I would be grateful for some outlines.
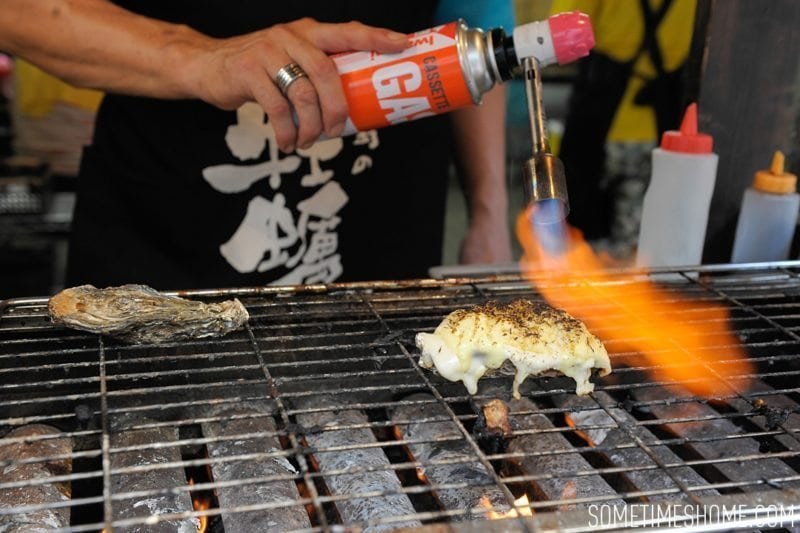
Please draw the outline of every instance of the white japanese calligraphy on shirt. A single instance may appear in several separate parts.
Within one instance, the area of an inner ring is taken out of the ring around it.
[[[339,213],[350,199],[336,178],[335,171],[323,165],[340,155],[346,141],[373,151],[381,144],[376,131],[363,132],[350,139],[335,138],[319,141],[307,150],[297,150],[296,154],[284,156],[278,150],[274,132],[260,106],[249,102],[236,111],[237,122],[228,128],[225,139],[228,149],[243,164],[220,164],[204,168],[202,174],[207,183],[220,193],[233,194],[245,191],[258,181],[266,179],[273,194],[271,199],[257,193],[249,202],[244,218],[229,239],[218,247],[223,258],[239,273],[289,271],[273,281],[279,284],[324,283],[336,280],[343,272],[337,228],[341,222]],[[290,207],[281,189],[284,179],[298,179],[294,174],[306,160],[309,170],[299,178],[301,187],[309,190],[309,196]],[[351,168],[351,177],[360,174],[372,166],[372,156],[363,153],[356,156]],[[266,161],[245,163],[261,157],[267,150]]]

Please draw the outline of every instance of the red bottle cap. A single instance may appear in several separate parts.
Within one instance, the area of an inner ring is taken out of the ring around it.
[[[663,135],[661,141],[661,148],[668,151],[699,154],[706,154],[712,152],[713,144],[713,139],[710,135],[698,132],[697,125],[697,103],[692,103],[687,107],[680,127],[680,131],[666,131]]]
[[[577,11],[555,14],[548,19],[556,58],[559,64],[567,64],[586,56],[595,45],[595,40],[591,20],[587,14]]]
[[[4,77],[12,73],[13,69],[13,62],[11,58],[7,55],[3,53],[0,53],[0,77]]]

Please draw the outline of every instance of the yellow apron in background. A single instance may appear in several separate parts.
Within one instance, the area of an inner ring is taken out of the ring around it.
[[[41,118],[48,115],[56,103],[63,103],[92,112],[96,111],[104,93],[93,90],[76,88],[66,83],[23,60],[16,59],[14,66],[15,93],[14,97],[17,110],[25,115],[35,118]]]
[[[638,0],[553,0],[550,9],[551,13],[575,10],[583,11],[591,17],[596,39],[595,50],[619,62],[626,62],[632,59],[640,48],[644,34],[644,26],[642,10]],[[655,141],[657,135],[655,113],[651,107],[636,105],[633,100],[647,79],[655,77],[656,73],[647,53],[643,53],[634,66],[633,72],[608,134],[608,141]],[[665,71],[672,72],[687,60],[691,41],[697,0],[675,0],[657,30],[657,37]],[[662,0],[649,0],[655,10],[661,5]]]

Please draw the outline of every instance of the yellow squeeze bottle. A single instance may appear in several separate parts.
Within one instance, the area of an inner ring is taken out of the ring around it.
[[[780,261],[788,259],[800,207],[800,195],[796,192],[797,176],[784,170],[784,155],[779,151],[775,151],[770,169],[756,172],[753,183],[745,192],[737,225],[732,257],[732,262],[738,263],[747,262]]]

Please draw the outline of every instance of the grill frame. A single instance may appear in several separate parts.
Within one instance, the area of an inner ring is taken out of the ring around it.
[[[430,330],[452,308],[520,295],[540,298],[521,277],[512,274],[480,278],[368,282],[302,286],[180,291],[170,294],[199,299],[242,298],[254,318],[244,331],[219,340],[173,343],[158,347],[130,347],[96,336],[54,328],[43,319],[46,297],[0,301],[0,399],[14,398],[20,415],[10,416],[8,406],[0,417],[0,428],[30,423],[75,424],[82,416],[73,410],[59,412],[50,404],[97,405],[82,428],[61,431],[62,438],[96,440],[98,447],[71,452],[71,459],[100,460],[101,470],[68,474],[49,481],[73,481],[102,477],[102,494],[80,500],[87,504],[103,504],[104,520],[72,527],[67,531],[85,531],[142,524],[142,519],[112,520],[114,504],[126,498],[153,496],[158,490],[111,494],[112,475],[149,471],[147,465],[113,469],[111,456],[127,450],[112,447],[111,420],[123,413],[189,412],[195,408],[228,402],[232,406],[267,400],[267,408],[280,427],[271,436],[283,439],[283,449],[237,459],[291,460],[300,473],[260,479],[256,481],[294,481],[309,492],[294,503],[308,506],[316,521],[309,531],[331,531],[330,508],[347,497],[318,491],[320,474],[308,460],[315,453],[303,442],[306,429],[296,425],[295,416],[332,409],[296,407],[299,400],[320,395],[310,384],[367,382],[371,385],[344,385],[335,392],[352,398],[346,407],[374,412],[394,405],[397,394],[424,390],[447,412],[448,419],[432,418],[430,422],[452,422],[512,506],[515,497],[509,486],[539,483],[552,474],[500,475],[491,463],[515,458],[507,453],[486,454],[468,429],[478,417],[458,408],[494,396],[481,393],[471,399],[459,384],[449,384],[417,366],[417,351],[409,345],[409,335],[420,328]],[[646,278],[661,280],[669,296],[689,293],[708,301],[727,304],[735,311],[731,323],[756,355],[753,359],[790,367],[800,354],[758,355],[759,351],[800,345],[800,297],[794,314],[792,299],[800,296],[800,261],[778,263],[612,271],[611,284]],[[653,451],[653,447],[699,447],[719,441],[782,442],[786,449],[765,455],[787,465],[800,460],[800,426],[783,419],[771,428],[757,428],[755,401],[786,396],[800,403],[800,386],[718,397],[720,403],[743,402],[749,413],[734,408],[700,417],[637,419],[636,428],[652,429],[689,423],[740,422],[741,433],[707,438],[659,437],[649,443],[635,434],[609,403],[594,401],[617,425],[581,426],[580,430],[623,430],[631,440],[624,447],[642,450],[655,464],[637,468],[670,474],[679,467],[714,470],[732,459],[700,457],[667,464]],[[674,492],[640,491],[616,492],[630,503],[643,496],[681,494],[690,505],[783,505],[788,519],[800,519],[800,471],[794,463],[794,475],[781,480],[795,488],[779,488],[777,480],[722,481],[692,488],[673,475]],[[557,528],[575,531],[594,529],[585,509],[553,510],[559,506],[583,502],[580,498],[532,502],[534,518],[452,523],[447,527],[468,532],[474,527],[534,530]],[[564,381],[529,379],[526,396],[538,404],[534,413],[555,421],[567,412],[552,399],[570,392]],[[571,449],[533,452],[532,456],[567,454],[602,455],[619,450],[575,445],[574,430],[555,423],[543,432],[572,437]],[[220,422],[219,417],[195,415],[132,426],[139,429]],[[636,384],[604,382],[597,390],[614,396],[659,385],[651,380]],[[216,438],[180,435],[175,442],[154,443],[153,447],[197,447],[220,441]],[[627,520],[605,525],[673,528],[678,522],[673,519]],[[396,426],[392,421],[373,418],[365,426],[331,426],[327,431],[367,428],[379,434]],[[576,474],[624,477],[632,469],[603,464]],[[695,398],[679,398],[675,401],[633,400],[637,408],[701,403]],[[224,514],[220,508],[167,514],[161,519],[182,519]],[[444,487],[404,484],[402,493],[415,498]],[[346,447],[350,450],[395,447],[410,443],[399,439]],[[414,514],[423,520],[456,518],[465,513],[437,510]],[[701,490],[735,491],[776,484],[768,490],[699,497],[693,494]],[[781,383],[800,371],[758,372],[757,378]],[[760,518],[743,513],[723,527],[754,527]],[[225,481],[174,487],[183,493],[225,487]],[[66,375],[40,383],[10,380],[37,373]],[[388,468],[397,472],[431,465],[412,461],[393,462]],[[220,463],[210,458],[182,459],[174,468]],[[364,363],[365,353],[375,367],[342,372],[339,367]],[[281,506],[244,505],[227,511],[267,510]],[[641,372],[645,367],[615,368],[616,376]],[[37,396],[37,384],[41,390],[63,391],[59,397]],[[746,461],[762,461],[764,453],[739,456]],[[273,360],[287,350],[300,360]],[[171,399],[149,405],[148,398],[156,394]],[[514,432],[518,437],[539,432],[522,428]],[[418,529],[431,532],[442,524],[427,524]],[[752,342],[748,339],[777,335],[776,339]],[[171,369],[143,370],[156,363]],[[394,521],[378,519],[366,525],[380,525]],[[716,524],[702,524],[700,529],[713,530]],[[694,523],[701,518],[696,514],[685,519]],[[319,371],[299,372],[300,365]],[[799,327],[783,324],[797,318]],[[49,357],[61,362],[40,364]],[[96,387],[96,393],[76,392]],[[0,483],[0,489],[20,485]],[[211,366],[187,367],[192,362]],[[236,438],[265,436],[257,433]],[[125,386],[143,381],[145,386]],[[583,503],[603,503],[595,498]],[[360,471],[352,468],[339,475]]]

